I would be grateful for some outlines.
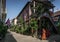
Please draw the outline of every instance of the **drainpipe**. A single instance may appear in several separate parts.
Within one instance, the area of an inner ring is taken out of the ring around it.
[[[34,11],[35,14],[35,0],[33,3]]]

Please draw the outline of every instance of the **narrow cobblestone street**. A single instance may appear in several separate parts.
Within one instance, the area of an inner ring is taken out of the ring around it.
[[[54,42],[55,39],[57,41],[55,42],[60,42],[60,35],[51,36],[49,39],[50,40],[42,40],[35,38],[31,36],[24,35],[13,32],[9,30],[8,31],[4,39],[0,40],[0,42]]]
[[[4,39],[0,42],[49,42],[44,40],[42,41],[36,38],[30,37],[32,36],[27,36],[15,33],[15,32],[8,31],[8,33],[6,35],[5,39]]]

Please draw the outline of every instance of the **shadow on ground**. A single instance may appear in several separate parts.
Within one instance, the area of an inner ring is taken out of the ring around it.
[[[60,42],[60,35],[53,35],[49,37],[48,42]]]
[[[1,42],[18,42],[16,40],[10,32],[7,32],[6,36],[4,36],[6,37],[1,40],[0,41]]]

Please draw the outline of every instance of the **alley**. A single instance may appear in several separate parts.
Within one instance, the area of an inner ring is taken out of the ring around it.
[[[8,34],[7,32],[5,39],[4,39],[0,42],[49,42],[45,40],[42,41],[36,38],[30,37],[32,36],[27,36],[15,33],[16,32],[12,32],[8,30]]]

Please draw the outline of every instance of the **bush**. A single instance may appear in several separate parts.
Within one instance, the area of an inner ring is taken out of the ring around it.
[[[7,32],[7,28],[8,30],[7,26],[3,26],[1,33],[3,36],[4,37]]]
[[[57,25],[57,29],[59,35],[60,33],[60,20]]]
[[[12,26],[10,30],[15,32],[18,33],[22,33],[22,27],[17,25],[13,25],[15,26]]]
[[[23,32],[24,35],[31,35],[31,27],[27,27]]]
[[[18,26],[14,27],[16,28],[15,31],[16,33],[20,33],[21,28]]]
[[[1,22],[0,23],[0,39],[4,37],[5,37],[5,35],[7,32],[8,27]]]
[[[13,25],[15,26],[11,26],[10,30],[13,31],[15,31],[15,27],[17,26]]]

